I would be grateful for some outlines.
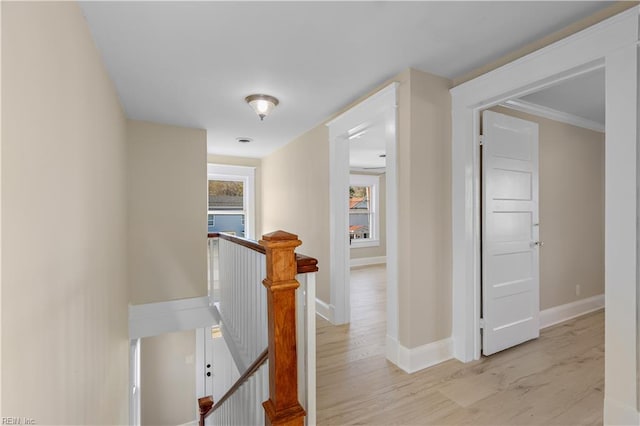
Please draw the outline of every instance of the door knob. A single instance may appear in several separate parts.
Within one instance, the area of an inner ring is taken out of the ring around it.
[[[533,243],[535,246],[542,247],[543,247],[544,243],[543,241],[536,241]]]

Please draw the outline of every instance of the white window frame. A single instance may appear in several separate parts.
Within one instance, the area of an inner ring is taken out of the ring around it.
[[[369,206],[369,213],[371,218],[370,237],[361,239],[352,239],[350,247],[352,249],[356,248],[373,247],[380,246],[379,229],[379,192],[380,182],[379,175],[370,175],[350,174],[350,178],[349,182],[350,186],[364,186],[371,187],[370,201]]]
[[[230,181],[243,182],[243,210],[227,210],[223,211],[209,210],[207,205],[207,219],[210,214],[243,214],[245,219],[245,238],[251,239],[255,239],[255,167],[223,165],[217,164],[207,164],[207,177],[208,181],[213,180]]]

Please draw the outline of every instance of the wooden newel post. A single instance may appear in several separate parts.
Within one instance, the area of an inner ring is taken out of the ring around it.
[[[295,278],[297,271],[294,249],[302,243],[296,235],[281,231],[276,231],[265,235],[259,243],[266,249],[266,256],[267,276],[263,283],[267,290],[268,320],[269,399],[263,403],[266,425],[303,425],[305,412],[298,400],[297,374],[296,335],[295,323],[296,319],[295,292],[299,285]]]
[[[199,426],[205,426],[205,419],[208,413],[212,410],[214,402],[212,396],[207,396],[198,399],[199,409],[200,413]]]

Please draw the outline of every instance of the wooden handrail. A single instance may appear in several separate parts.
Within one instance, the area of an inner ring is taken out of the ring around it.
[[[260,253],[264,254],[266,253],[265,248],[258,244],[258,242],[253,240],[221,232],[222,233],[208,233],[208,238],[219,238],[227,240],[234,243],[245,247]]]
[[[265,248],[256,241],[249,239],[224,233],[208,233],[208,238],[221,238],[263,254],[267,254]],[[317,272],[319,270],[317,265],[318,263],[317,259],[312,257],[296,253],[297,273],[300,274],[313,272]]]
[[[203,406],[200,404],[200,413],[201,417],[200,419],[201,425],[204,425],[204,420],[215,411],[232,395],[236,392],[238,388],[248,380],[268,359],[268,349],[265,349],[251,365],[247,369],[221,398],[218,402],[214,404],[212,397],[201,398],[197,401],[206,400],[210,398],[212,402],[207,411],[203,414],[202,410]]]
[[[318,263],[317,259],[304,255],[296,253],[297,274],[316,272],[319,270],[317,265]]]

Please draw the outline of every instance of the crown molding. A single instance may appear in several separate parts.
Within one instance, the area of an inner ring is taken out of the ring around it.
[[[587,129],[603,133],[605,132],[605,125],[602,123],[587,119],[568,113],[560,111],[533,103],[524,101],[518,99],[516,100],[508,100],[498,105],[511,109],[527,113],[541,117]]]

